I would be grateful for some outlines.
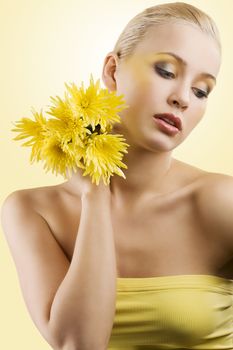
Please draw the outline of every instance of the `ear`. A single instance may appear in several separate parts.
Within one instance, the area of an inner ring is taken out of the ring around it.
[[[117,89],[116,76],[116,72],[118,65],[119,59],[115,53],[111,52],[107,54],[107,55],[105,58],[102,73],[102,79],[106,87],[111,91],[116,91]]]

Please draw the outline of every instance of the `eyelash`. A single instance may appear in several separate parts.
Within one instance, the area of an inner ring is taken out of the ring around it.
[[[175,76],[174,74],[163,69],[156,67],[155,68],[159,75],[164,76],[171,77],[169,78],[174,78]],[[195,88],[196,91],[201,94],[201,96],[197,96],[197,95],[195,96],[200,99],[206,98],[208,97],[208,93],[205,92],[199,89]],[[169,75],[166,75],[167,74]]]

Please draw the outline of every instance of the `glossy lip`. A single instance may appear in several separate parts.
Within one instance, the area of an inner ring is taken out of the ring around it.
[[[180,132],[182,129],[182,123],[180,118],[172,114],[168,113],[164,113],[160,114],[156,114],[155,113],[154,118],[160,119],[164,118],[162,117],[169,119],[167,120],[171,120],[176,125],[174,125]]]
[[[165,132],[167,135],[174,136],[178,133],[179,133],[178,127],[177,129],[175,126],[171,125],[167,122],[166,122],[162,119],[153,117],[154,121],[162,132]]]

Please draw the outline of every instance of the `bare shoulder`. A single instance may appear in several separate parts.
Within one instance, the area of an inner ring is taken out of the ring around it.
[[[6,208],[13,208],[17,206],[24,206],[28,207],[39,214],[48,222],[52,213],[59,213],[60,210],[63,210],[63,205],[65,198],[66,194],[62,186],[58,185],[52,186],[46,186],[33,188],[29,188],[16,190],[7,195],[7,196],[4,200],[1,208],[1,212]]]
[[[11,193],[6,199],[1,210],[1,216],[3,215],[3,211],[10,214],[7,216],[12,216],[15,211],[19,211],[22,208],[28,208],[28,212],[32,212],[39,215],[44,221],[49,228],[51,234],[56,240],[69,260],[71,260],[73,252],[75,240],[76,240],[81,214],[81,199],[79,195],[70,191],[71,190],[63,183],[58,185],[19,190]]]
[[[214,234],[215,233],[221,235],[223,239],[225,239],[230,248],[233,249],[233,177],[229,175],[222,174],[216,173],[206,173],[202,178],[201,184],[198,189],[196,197],[196,203],[199,217],[203,225]]]
[[[199,202],[202,206],[202,209],[206,208],[211,209],[218,208],[221,212],[220,205],[233,205],[233,177],[225,174],[215,173],[206,172],[202,179],[197,195]]]
[[[33,198],[38,198],[45,195],[50,195],[48,196],[54,195],[57,191],[57,187],[58,189],[59,185],[54,185],[56,186],[47,186],[31,188],[22,189],[16,190],[10,193],[5,199],[6,200],[9,198],[17,197],[25,200],[33,200]]]

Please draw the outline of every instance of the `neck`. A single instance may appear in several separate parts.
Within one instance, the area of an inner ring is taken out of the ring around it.
[[[156,153],[147,151],[144,149],[139,150],[129,150],[129,153],[124,156],[123,161],[126,164],[128,168],[123,170],[126,177],[125,179],[116,175],[111,178],[111,190],[114,196],[121,196],[140,197],[142,194],[155,193],[159,194],[163,192],[163,184],[165,187],[166,180],[175,160],[171,157],[170,152]]]
[[[127,128],[124,128],[122,124],[115,124],[112,133],[122,134],[130,146],[122,161],[127,165],[127,169],[123,169],[126,179],[116,175],[116,176],[111,177],[111,191],[114,197],[118,198],[132,198],[133,200],[147,194],[161,194],[169,189],[171,182],[168,181],[168,176],[176,161],[171,156],[172,151],[167,151],[151,150],[136,144],[131,136],[127,131]]]

